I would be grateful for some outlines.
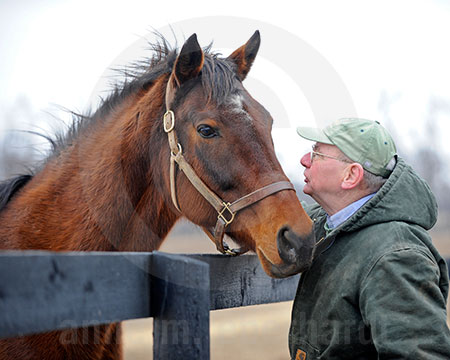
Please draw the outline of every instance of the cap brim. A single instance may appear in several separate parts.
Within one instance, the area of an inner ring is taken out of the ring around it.
[[[302,137],[308,140],[333,145],[331,141],[325,134],[321,129],[308,127],[297,127],[297,133]]]

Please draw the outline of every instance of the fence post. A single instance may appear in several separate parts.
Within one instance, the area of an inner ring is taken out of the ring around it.
[[[183,256],[154,252],[152,257],[151,266],[151,306],[154,319],[154,326],[153,335],[154,339],[153,352],[154,360],[163,359],[210,359],[209,317],[210,303],[209,265],[201,261]]]

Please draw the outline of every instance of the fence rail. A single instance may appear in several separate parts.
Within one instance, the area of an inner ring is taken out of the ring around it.
[[[62,329],[82,327],[148,317],[154,317],[154,359],[180,358],[187,359],[209,359],[209,311],[244,306],[293,300],[299,276],[284,279],[272,279],[263,272],[256,255],[247,255],[233,258],[221,255],[178,255],[159,252],[145,253],[94,252],[62,253],[35,251],[2,251],[0,255],[0,337],[10,337]]]

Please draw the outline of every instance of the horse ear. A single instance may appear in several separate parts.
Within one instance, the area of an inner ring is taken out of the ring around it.
[[[236,63],[238,67],[238,75],[241,81],[245,79],[251,67],[259,49],[260,43],[260,34],[258,29],[247,42],[247,43],[236,50],[227,58]]]
[[[193,34],[187,39],[182,48],[175,62],[173,71],[173,75],[178,86],[185,82],[198,76],[203,66],[204,60],[204,54],[197,40],[196,34]]]

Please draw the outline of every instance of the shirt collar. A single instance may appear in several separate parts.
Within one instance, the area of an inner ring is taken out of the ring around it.
[[[350,204],[333,215],[331,216],[327,215],[327,219],[326,224],[329,230],[336,228],[349,218],[377,193],[372,193]]]

